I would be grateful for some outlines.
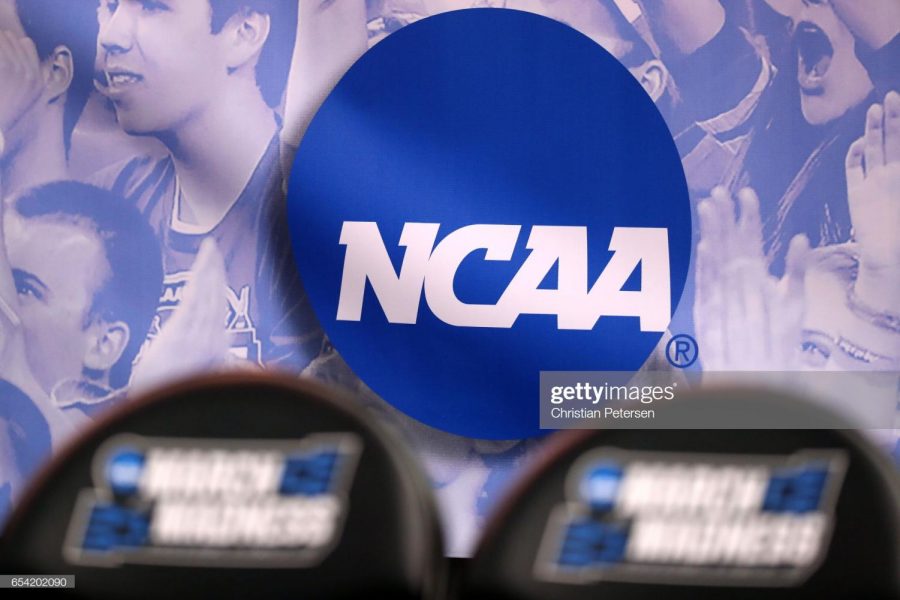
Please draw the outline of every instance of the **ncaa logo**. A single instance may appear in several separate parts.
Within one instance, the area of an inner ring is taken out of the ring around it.
[[[592,330],[601,315],[641,317],[641,331],[664,331],[670,316],[667,230],[660,228],[615,228],[609,248],[614,253],[608,265],[591,288],[587,288],[587,230],[583,227],[556,227],[534,226],[526,246],[531,252],[496,304],[468,304],[459,300],[454,291],[455,276],[462,262],[476,251],[485,250],[485,260],[511,260],[521,227],[510,225],[470,225],[449,234],[433,249],[440,224],[405,223],[399,244],[407,247],[399,275],[394,274],[393,267],[375,222],[344,222],[340,243],[347,246],[337,314],[337,320],[360,321],[366,284],[370,284],[389,322],[415,324],[423,288],[432,314],[445,323],[462,327],[488,327],[511,328],[522,313],[556,315],[559,329]],[[621,289],[638,265],[642,265],[641,290],[625,292]],[[539,289],[555,265],[559,265],[558,289]]]
[[[375,392],[407,414],[436,428],[475,438],[512,439],[538,435],[539,373],[543,370],[638,370],[666,329],[683,290],[690,258],[691,214],[683,172],[670,132],[650,99],[629,72],[597,44],[567,26],[536,15],[510,10],[475,9],[451,12],[425,19],[391,34],[367,52],[342,79],[313,119],[295,160],[288,196],[289,217],[295,255],[304,285],[325,331],[350,366]]]

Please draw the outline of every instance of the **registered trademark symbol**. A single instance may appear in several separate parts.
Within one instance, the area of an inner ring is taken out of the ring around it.
[[[667,343],[665,352],[666,358],[671,365],[677,368],[686,368],[692,365],[697,359],[699,352],[698,346],[696,340],[688,334],[679,334],[672,337]]]

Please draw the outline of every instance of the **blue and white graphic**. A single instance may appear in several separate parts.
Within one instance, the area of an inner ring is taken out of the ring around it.
[[[707,372],[820,370],[897,372],[900,365],[899,179],[900,149],[900,13],[897,0],[690,0],[455,0],[275,1],[0,0],[0,29],[17,40],[0,51],[0,192],[6,209],[1,270],[17,284],[0,298],[0,330],[19,322],[25,343],[8,345],[17,336],[0,335],[5,356],[0,378],[22,388],[32,407],[14,409],[0,433],[13,439],[38,409],[41,421],[0,456],[0,513],[15,505],[42,461],[99,416],[147,387],[245,360],[299,373],[314,359],[311,374],[332,382],[348,375],[344,364],[322,340],[316,317],[299,288],[305,283],[333,342],[368,386],[419,420],[476,436],[517,437],[536,431],[537,369],[628,369],[653,347],[655,321],[610,315],[586,297],[613,260],[634,263],[638,256],[610,249],[614,229],[668,228],[669,294],[654,291],[655,307],[628,302],[628,312],[672,312],[671,334],[691,334],[697,345],[674,341],[667,356],[674,365]],[[419,456],[425,456],[451,521],[450,553],[469,555],[481,523],[474,507],[485,495],[472,481],[491,457],[470,440],[418,428],[401,423]],[[683,210],[679,193],[646,193],[667,182],[675,168],[659,170],[674,137],[696,213],[693,268],[683,291],[678,260],[685,250],[664,213]],[[304,281],[297,279],[289,245],[266,223],[283,223],[283,179],[300,143],[303,166],[291,178],[304,201],[292,208]],[[224,68],[219,36],[263,15],[270,24],[241,69]],[[39,203],[58,208],[58,218],[18,218],[12,199],[40,183],[65,180]],[[559,26],[497,27],[476,36],[463,20],[526,19],[518,11],[534,12]],[[87,181],[128,194],[103,206],[96,190],[75,196],[72,181]],[[132,364],[141,342],[168,320],[167,343]],[[214,251],[198,262],[200,243],[215,238],[230,290],[224,300]],[[372,49],[334,93],[306,137],[309,124],[327,94],[367,48]],[[877,440],[899,463],[897,431],[879,430]],[[804,391],[855,408],[854,396],[817,388]],[[671,134],[659,144],[645,131],[662,128],[647,103],[658,107]],[[187,271],[197,274],[195,302],[179,302]],[[813,252],[797,252],[785,269],[794,235],[806,234]],[[642,260],[622,290],[634,294],[649,265]],[[496,463],[491,481],[512,479],[519,466]],[[485,244],[449,269],[451,250]],[[68,240],[80,241],[96,251],[54,253]],[[88,339],[107,340],[100,365]],[[108,327],[111,336],[96,336],[88,322]],[[149,268],[164,251],[165,273]],[[48,81],[40,74],[55,69],[66,76]],[[568,289],[567,302],[543,300]],[[758,202],[747,201],[743,186],[752,187]],[[568,244],[556,248],[552,227]],[[579,48],[561,52],[563,37]],[[865,394],[894,394],[871,385]],[[726,189],[706,204],[716,185]]]
[[[586,519],[579,521],[574,521],[568,525],[558,557],[559,565],[565,568],[584,568],[593,565],[609,564],[614,565],[623,561],[628,538],[628,528],[620,524],[608,524]]]
[[[295,252],[303,280],[322,325],[345,360],[373,390],[407,414],[440,429],[477,438],[512,439],[538,434],[538,379],[540,370],[638,370],[659,341],[684,288],[690,256],[691,214],[683,172],[671,135],[652,101],[628,70],[590,39],[552,20],[517,11],[457,11],[422,20],[387,37],[360,59],[343,78],[315,116],[295,160],[289,193],[289,213]]]
[[[624,473],[620,465],[613,463],[601,464],[592,468],[584,477],[579,486],[579,490],[582,500],[596,510],[610,510],[615,503],[621,484]]]
[[[535,564],[535,578],[548,581],[586,584],[602,580],[694,584],[791,586],[801,583],[816,570],[828,550],[837,500],[846,468],[847,458],[841,451],[810,450],[784,456],[677,454],[602,448],[588,453],[576,461],[567,478],[566,501],[552,511]]]
[[[106,472],[106,480],[110,490],[117,496],[128,496],[136,494],[139,489],[140,478],[143,472],[146,458],[144,454],[137,449],[129,448],[123,448],[111,456],[107,463]]]
[[[768,484],[762,509],[764,511],[776,513],[784,512],[805,513],[818,510],[825,487],[828,481],[829,472],[827,464],[809,463],[793,469],[784,469],[773,472]]]
[[[276,441],[156,439],[125,435],[110,439],[96,454],[94,469],[95,489],[84,490],[78,498],[63,551],[70,563],[113,567],[125,563],[164,564],[191,564],[215,567],[255,567],[294,568],[317,564],[337,544],[348,509],[348,497],[361,447],[354,434],[318,434],[296,441]]]
[[[95,504],[91,510],[81,547],[84,552],[108,555],[139,549],[149,544],[149,530],[151,515],[150,510],[137,510],[113,504]]]

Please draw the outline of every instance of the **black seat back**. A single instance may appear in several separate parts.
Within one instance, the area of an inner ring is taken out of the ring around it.
[[[259,376],[242,375],[216,377],[171,388],[134,403],[105,419],[49,465],[18,507],[0,542],[0,571],[7,573],[75,574],[77,595],[94,598],[216,597],[221,598],[272,597],[348,598],[375,595],[391,597],[434,597],[443,585],[444,562],[440,532],[429,485],[415,462],[392,436],[371,422],[364,410],[327,389],[309,382]]]
[[[461,598],[573,599],[728,598],[897,598],[900,590],[900,486],[894,465],[858,433],[850,430],[621,430],[561,433],[543,461],[532,470],[494,515],[462,584]],[[671,409],[703,411],[709,419],[737,410],[785,411],[808,416],[810,424],[823,416],[819,409],[793,397],[747,390],[702,391]]]

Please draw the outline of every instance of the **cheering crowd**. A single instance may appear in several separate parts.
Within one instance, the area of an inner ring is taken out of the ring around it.
[[[683,161],[697,232],[691,278],[672,327],[696,333],[704,371],[900,370],[900,117],[900,3],[894,0],[371,0],[356,2],[265,0],[0,0],[0,274],[0,381],[0,477],[0,515],[42,459],[104,411],[157,384],[194,373],[229,368],[279,369],[349,387],[420,447],[453,526],[461,555],[484,513],[537,441],[484,442],[447,435],[405,418],[365,388],[330,345],[315,319],[295,269],[286,230],[284,181],[303,130],[330,87],[360,54],[406,24],[448,10],[480,6],[524,10],[563,22],[595,41],[623,64],[653,99],[668,124]]]

